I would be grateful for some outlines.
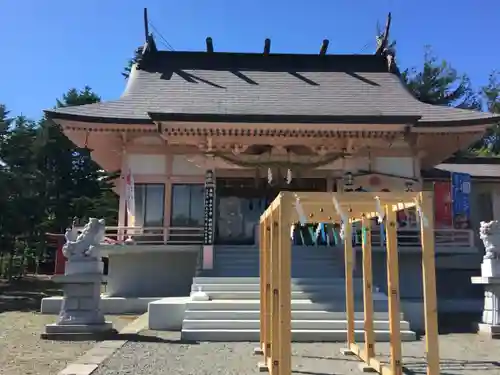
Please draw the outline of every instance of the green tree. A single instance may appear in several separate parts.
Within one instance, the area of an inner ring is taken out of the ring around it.
[[[480,91],[480,95],[482,96],[485,107],[490,113],[500,114],[500,76],[498,72],[495,71],[490,74],[488,82]],[[498,125],[495,125],[488,130],[482,140],[473,145],[470,149],[476,154],[482,156],[495,156],[500,154],[500,129]]]
[[[45,118],[40,123],[38,142],[38,164],[40,169],[44,171],[46,219],[42,226],[47,230],[62,232],[69,224],[73,217],[86,218],[93,216],[104,216],[111,225],[116,220],[118,204],[116,195],[112,192],[113,184],[109,181],[108,174],[99,167],[91,158],[89,148],[77,148],[64,134],[60,126]],[[57,107],[64,107],[96,103],[100,101],[100,97],[92,91],[90,87],[86,87],[82,90],[71,89],[57,101]]]
[[[2,122],[2,135],[0,145],[0,158],[3,162],[0,173],[1,184],[0,219],[1,247],[8,250],[9,258],[6,275],[10,278],[14,275],[14,268],[18,269],[21,274],[30,246],[37,242],[37,225],[42,220],[43,212],[42,202],[40,198],[42,190],[40,183],[41,172],[36,168],[36,151],[34,145],[37,134],[36,123],[23,116],[19,116],[11,120]]]
[[[421,69],[411,68],[402,72],[402,78],[410,92],[420,101],[429,104],[451,106],[459,108],[476,109],[481,109],[481,100],[472,87],[469,78],[464,74],[460,75],[446,60],[439,61],[437,57],[433,54],[428,46],[425,52],[423,65]]]
[[[143,47],[140,47],[135,50],[134,55],[131,59],[128,60],[127,64],[121,74],[127,79],[129,78],[133,65],[137,63],[140,59],[142,56]]]

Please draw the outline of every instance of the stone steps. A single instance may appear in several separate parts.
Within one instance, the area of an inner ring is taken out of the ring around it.
[[[181,335],[182,339],[188,341],[232,342],[258,342],[260,339],[260,333],[259,329],[249,329],[245,330],[239,329],[232,330],[228,329],[214,330],[216,329],[202,330],[197,330],[183,329]],[[292,329],[292,342],[346,342],[346,330],[328,330],[324,329],[312,330],[306,330]],[[390,341],[390,333],[387,329],[374,331],[375,341],[380,342],[386,342]],[[410,331],[401,331],[401,341],[412,341],[416,340],[416,336],[414,332]],[[358,342],[364,342],[364,329],[355,330],[355,340]]]
[[[254,319],[250,320],[244,319],[220,319],[216,320],[202,319],[185,319],[183,323],[183,328],[187,330],[223,330],[227,329],[232,330],[258,330],[260,327],[260,319]],[[347,322],[345,318],[338,320],[302,320],[292,319],[291,323],[292,329],[301,330],[332,330],[334,331],[347,329]],[[386,320],[374,320],[374,330],[389,330],[389,322]],[[360,330],[364,329],[364,320],[355,320],[355,329]],[[401,321],[401,330],[410,330],[409,323],[405,321]]]
[[[325,301],[330,301],[345,300],[345,290],[322,290],[298,291],[296,290],[291,292],[291,296],[292,300],[304,300]],[[208,291],[205,287],[201,290],[208,294],[212,301],[221,300],[229,300],[233,299],[238,300],[253,300],[260,299],[260,291],[223,290],[225,291],[217,290]],[[372,297],[374,301],[387,301],[387,297],[382,293],[373,293]],[[362,291],[356,290],[355,293],[355,299],[362,299]],[[197,291],[192,291],[191,295],[196,292]]]
[[[210,297],[211,301],[187,301],[182,330],[182,338],[191,341],[259,341],[260,321],[260,297],[259,256],[258,247],[216,247],[214,269],[211,277],[194,277],[191,292],[196,292],[200,289]],[[346,341],[347,325],[345,309],[345,288],[343,252],[339,249],[323,247],[294,247],[292,249],[291,311],[292,319],[292,341],[298,342],[323,341],[327,342]],[[374,288],[373,296],[375,335],[377,341],[390,341],[389,329],[387,296]],[[361,278],[354,278],[353,283],[355,298],[355,331],[356,340],[360,341],[364,340],[363,286]],[[410,331],[409,323],[400,315],[402,340],[407,341],[415,339],[415,334]]]
[[[185,320],[198,320],[202,319],[213,320],[258,320],[260,317],[260,310],[187,310],[185,313]],[[291,315],[292,319],[297,320],[345,320],[346,315],[345,311],[335,312],[323,310],[319,309],[320,310],[292,310]],[[389,317],[388,312],[374,312],[374,320],[379,320],[388,321]],[[354,319],[357,320],[364,320],[364,312],[355,312]],[[400,319],[403,320],[403,313],[400,314]]]

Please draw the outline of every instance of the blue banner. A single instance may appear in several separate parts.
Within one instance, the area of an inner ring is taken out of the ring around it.
[[[458,229],[469,229],[470,211],[471,178],[470,174],[461,173],[451,173],[451,186],[453,215],[454,227]]]

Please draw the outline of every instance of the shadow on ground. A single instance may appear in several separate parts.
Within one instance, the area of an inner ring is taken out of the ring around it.
[[[500,361],[473,361],[445,358],[441,358],[440,362],[441,366],[441,375],[460,375],[474,371],[482,374],[486,374],[490,373],[494,374],[498,374],[500,370]],[[424,357],[408,356],[404,356],[405,366],[403,366],[403,373],[409,375],[419,375],[427,373],[426,366],[426,361]],[[336,361],[345,361],[345,358],[341,358],[325,356],[303,355],[294,355],[294,357],[312,359]],[[298,373],[314,375],[324,375],[320,373],[294,371],[294,373]],[[381,363],[387,364],[386,360]],[[378,354],[376,358],[381,358]]]
[[[12,311],[17,311],[28,312],[39,311],[40,307],[41,299],[46,297],[62,295],[62,290],[56,284],[51,281],[49,277],[44,275],[40,276],[36,276],[26,276],[21,279],[13,280],[9,283],[5,280],[0,280],[0,313]]]

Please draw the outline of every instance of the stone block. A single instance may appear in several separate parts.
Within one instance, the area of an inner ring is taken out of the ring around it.
[[[89,297],[82,297],[78,299],[78,309],[87,311],[91,310],[95,310],[99,308],[99,299],[97,299]]]
[[[69,295],[67,296],[76,297],[92,297],[96,295],[96,288],[94,284],[93,283],[91,284],[68,284],[64,286],[64,291]],[[99,295],[99,289],[97,289],[97,295]]]
[[[484,277],[500,277],[500,260],[498,259],[484,259],[481,265],[481,275]]]

